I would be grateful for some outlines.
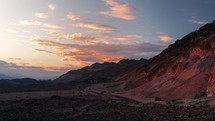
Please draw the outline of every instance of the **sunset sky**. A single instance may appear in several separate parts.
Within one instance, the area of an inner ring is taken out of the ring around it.
[[[39,77],[43,78],[51,76],[58,76],[69,70],[80,68],[96,62],[116,62],[123,58],[129,58],[133,59],[148,58],[152,57],[160,52],[170,44],[174,43],[175,40],[180,38],[192,31],[209,22],[212,22],[215,18],[215,0],[125,0],[1,0],[0,9],[0,69],[0,73],[11,74],[20,74],[35,78]]]

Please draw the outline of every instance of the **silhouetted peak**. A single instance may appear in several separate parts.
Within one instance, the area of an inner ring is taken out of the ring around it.
[[[138,60],[132,59],[123,59],[119,61],[120,65],[122,63],[127,63],[136,62]]]

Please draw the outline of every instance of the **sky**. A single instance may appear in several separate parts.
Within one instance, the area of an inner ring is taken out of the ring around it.
[[[1,0],[0,9],[0,66],[0,73],[9,74],[18,74],[36,78],[46,78],[54,76],[58,76],[70,70],[77,69],[98,62],[117,62],[124,58],[137,59],[144,58],[148,59],[156,55],[178,39],[206,24],[215,20],[215,0],[179,0],[181,1],[171,0]]]

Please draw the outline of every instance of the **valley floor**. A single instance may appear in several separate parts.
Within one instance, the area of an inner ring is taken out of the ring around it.
[[[190,107],[178,106],[166,105],[147,103],[136,102],[136,101],[125,98],[106,96],[102,94],[98,95],[89,93],[79,93],[70,91],[70,93],[74,93],[74,95],[70,97],[66,95],[62,96],[57,96],[48,92],[40,97],[30,97],[23,99],[20,97],[15,97],[15,99],[5,100],[0,100],[0,121],[179,121],[211,121],[215,120],[215,108],[204,106],[199,108],[195,107]],[[4,94],[0,95],[1,99]],[[60,92],[62,94],[67,93]]]

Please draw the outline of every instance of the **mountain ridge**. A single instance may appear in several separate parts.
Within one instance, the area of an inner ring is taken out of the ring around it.
[[[135,69],[139,64],[143,64],[147,62],[148,61],[143,58],[139,60],[129,59],[123,59],[117,63],[112,62],[96,63],[93,64],[89,66],[76,70],[72,70],[61,76],[53,81],[53,82],[58,83],[66,83],[75,81],[78,82],[84,81],[85,82],[95,83],[102,82],[111,81],[115,80],[112,78],[114,78],[125,73],[130,70]]]
[[[13,79],[13,77],[7,75],[2,73],[0,73],[0,79]]]
[[[122,68],[127,71],[124,71],[116,74],[110,79],[111,81],[109,85],[99,85],[94,87],[104,90],[111,90],[114,92],[132,97],[149,98],[160,97],[164,99],[191,98],[195,95],[201,92],[207,93],[207,96],[213,96],[215,93],[214,77],[215,59],[215,21],[201,27],[197,30],[190,33],[181,39],[170,45],[158,55],[147,60],[143,59],[145,61],[134,61],[132,66],[132,60],[127,60],[126,68]],[[112,63],[113,65],[117,65],[114,69],[110,63],[111,69],[104,70],[109,67],[105,67],[98,71],[96,71],[89,77],[93,78],[97,76],[94,76],[99,72],[105,73],[113,71],[113,70],[121,67],[120,62],[116,64]],[[64,75],[65,78],[71,77],[67,72],[67,76]],[[118,86],[112,86],[115,85],[115,81]],[[71,71],[70,74],[74,72],[75,71]],[[111,76],[107,74],[106,76]]]

